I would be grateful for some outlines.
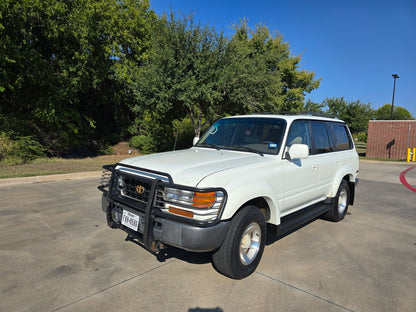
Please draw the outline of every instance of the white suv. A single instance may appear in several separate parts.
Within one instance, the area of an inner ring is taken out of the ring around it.
[[[113,228],[119,228],[141,241],[147,249],[157,253],[165,244],[192,251],[212,251],[212,258],[215,268],[226,276],[237,279],[250,275],[256,268],[262,256],[266,239],[266,223],[274,225],[282,233],[321,215],[332,221],[341,221],[345,216],[349,205],[353,204],[359,164],[358,157],[347,125],[340,119],[306,115],[252,115],[223,118],[214,123],[191,149],[183,150],[129,158],[115,165],[103,166],[107,171],[99,188],[103,191],[102,208],[106,212],[108,225]]]

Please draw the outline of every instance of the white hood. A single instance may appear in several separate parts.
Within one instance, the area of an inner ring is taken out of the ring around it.
[[[147,169],[169,174],[172,178],[175,184],[181,184],[191,186],[196,186],[206,177],[217,172],[236,167],[252,164],[264,158],[257,154],[213,149],[209,148],[196,148],[194,147],[189,149],[148,155],[135,157],[123,160],[119,164],[124,164],[144,169]]]

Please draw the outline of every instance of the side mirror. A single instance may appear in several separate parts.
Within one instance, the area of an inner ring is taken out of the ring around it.
[[[286,158],[291,159],[300,159],[307,158],[309,155],[309,149],[308,145],[304,144],[293,144],[289,149],[286,155]]]
[[[199,138],[200,137],[194,137],[193,141],[193,145],[194,145],[198,142]]]

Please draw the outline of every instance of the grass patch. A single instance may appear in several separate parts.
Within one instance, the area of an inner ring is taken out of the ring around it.
[[[360,142],[356,141],[355,143],[355,147],[357,152],[360,157],[365,157],[366,155],[366,151],[367,143],[363,142]]]
[[[403,159],[392,159],[384,158],[368,157],[363,157],[363,159],[368,160],[376,161],[380,161],[397,162],[404,162],[407,160]]]
[[[95,171],[101,171],[103,165],[116,163],[124,159],[129,157],[129,155],[118,155],[116,156],[101,156],[92,158],[74,159],[50,158],[45,158],[37,159],[29,163],[23,164],[17,164],[11,161],[4,161],[0,162],[0,179],[19,177],[38,176],[45,175],[69,173]]]

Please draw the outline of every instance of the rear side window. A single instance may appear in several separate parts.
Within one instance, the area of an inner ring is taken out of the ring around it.
[[[347,150],[352,148],[352,143],[349,136],[347,128],[344,125],[340,124],[333,124],[332,128],[333,128],[334,139],[335,143],[335,147],[337,151]]]
[[[315,145],[315,153],[318,154],[331,152],[332,150],[329,138],[327,129],[326,124],[325,122],[317,122],[313,121],[312,124],[311,122],[312,126],[313,137]]]

